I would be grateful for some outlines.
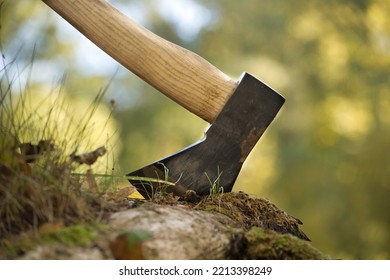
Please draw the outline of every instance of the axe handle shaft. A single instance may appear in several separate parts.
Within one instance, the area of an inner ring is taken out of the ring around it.
[[[235,89],[236,83],[229,77],[204,59],[192,52],[170,42],[156,35],[130,19],[104,0],[41,0],[49,6],[100,48],[125,67],[151,85],[179,104],[208,122],[213,122]]]

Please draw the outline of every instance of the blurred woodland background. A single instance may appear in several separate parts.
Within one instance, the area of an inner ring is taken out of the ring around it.
[[[234,189],[269,199],[281,208],[304,222],[303,229],[312,240],[313,245],[334,258],[355,259],[386,259],[390,258],[390,59],[390,2],[386,0],[323,1],[235,0],[114,0],[110,2],[123,12],[157,34],[199,54],[236,80],[244,70],[260,78],[285,96],[286,104],[261,139],[245,164]],[[43,101],[59,95],[67,100],[70,109],[76,115],[85,111],[98,92],[106,90],[102,103],[92,119],[98,132],[93,138],[94,148],[111,141],[107,148],[113,151],[112,158],[105,162],[119,174],[124,174],[175,152],[200,139],[208,124],[180,107],[121,66],[91,43],[41,1],[21,0],[1,0],[0,43],[2,58],[0,75],[1,87],[11,86],[15,96],[27,91],[31,96],[31,107],[38,115],[48,109]],[[44,135],[27,135],[28,141],[39,141]],[[66,113],[57,126],[59,131],[66,117]]]

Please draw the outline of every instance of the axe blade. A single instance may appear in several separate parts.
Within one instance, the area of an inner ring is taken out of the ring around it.
[[[205,195],[210,193],[210,188],[214,183],[223,188],[223,192],[230,192],[245,160],[261,136],[280,110],[285,100],[280,94],[259,80],[247,73],[243,73],[234,92],[224,106],[214,122],[207,130],[204,138],[190,146],[172,155],[132,172],[126,175],[133,177],[128,181],[147,199],[151,199],[156,191],[160,188],[165,187],[167,191],[179,196],[189,190],[193,190],[199,195]],[[151,178],[168,181],[175,184],[166,186],[161,183],[152,182],[144,178]],[[139,176],[139,179],[132,179]]]

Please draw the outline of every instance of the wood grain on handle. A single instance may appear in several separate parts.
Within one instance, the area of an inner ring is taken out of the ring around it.
[[[132,72],[173,100],[200,117],[209,122],[213,122],[236,87],[235,81],[202,58],[196,54],[172,43],[156,35],[130,19],[104,0],[42,0],[49,6],[105,52]]]

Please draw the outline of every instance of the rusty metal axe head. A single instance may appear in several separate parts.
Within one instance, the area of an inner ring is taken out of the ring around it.
[[[188,190],[193,190],[200,195],[209,194],[214,183],[223,188],[223,192],[230,192],[245,160],[250,152],[266,129],[275,117],[285,100],[282,96],[262,82],[245,72],[241,77],[234,92],[227,102],[218,116],[208,129],[203,139],[179,152],[128,174],[133,178],[129,180],[145,198],[151,198],[156,191],[162,187],[163,183],[153,182],[145,178],[154,178],[174,183],[174,185],[164,186],[168,191],[180,196]]]

